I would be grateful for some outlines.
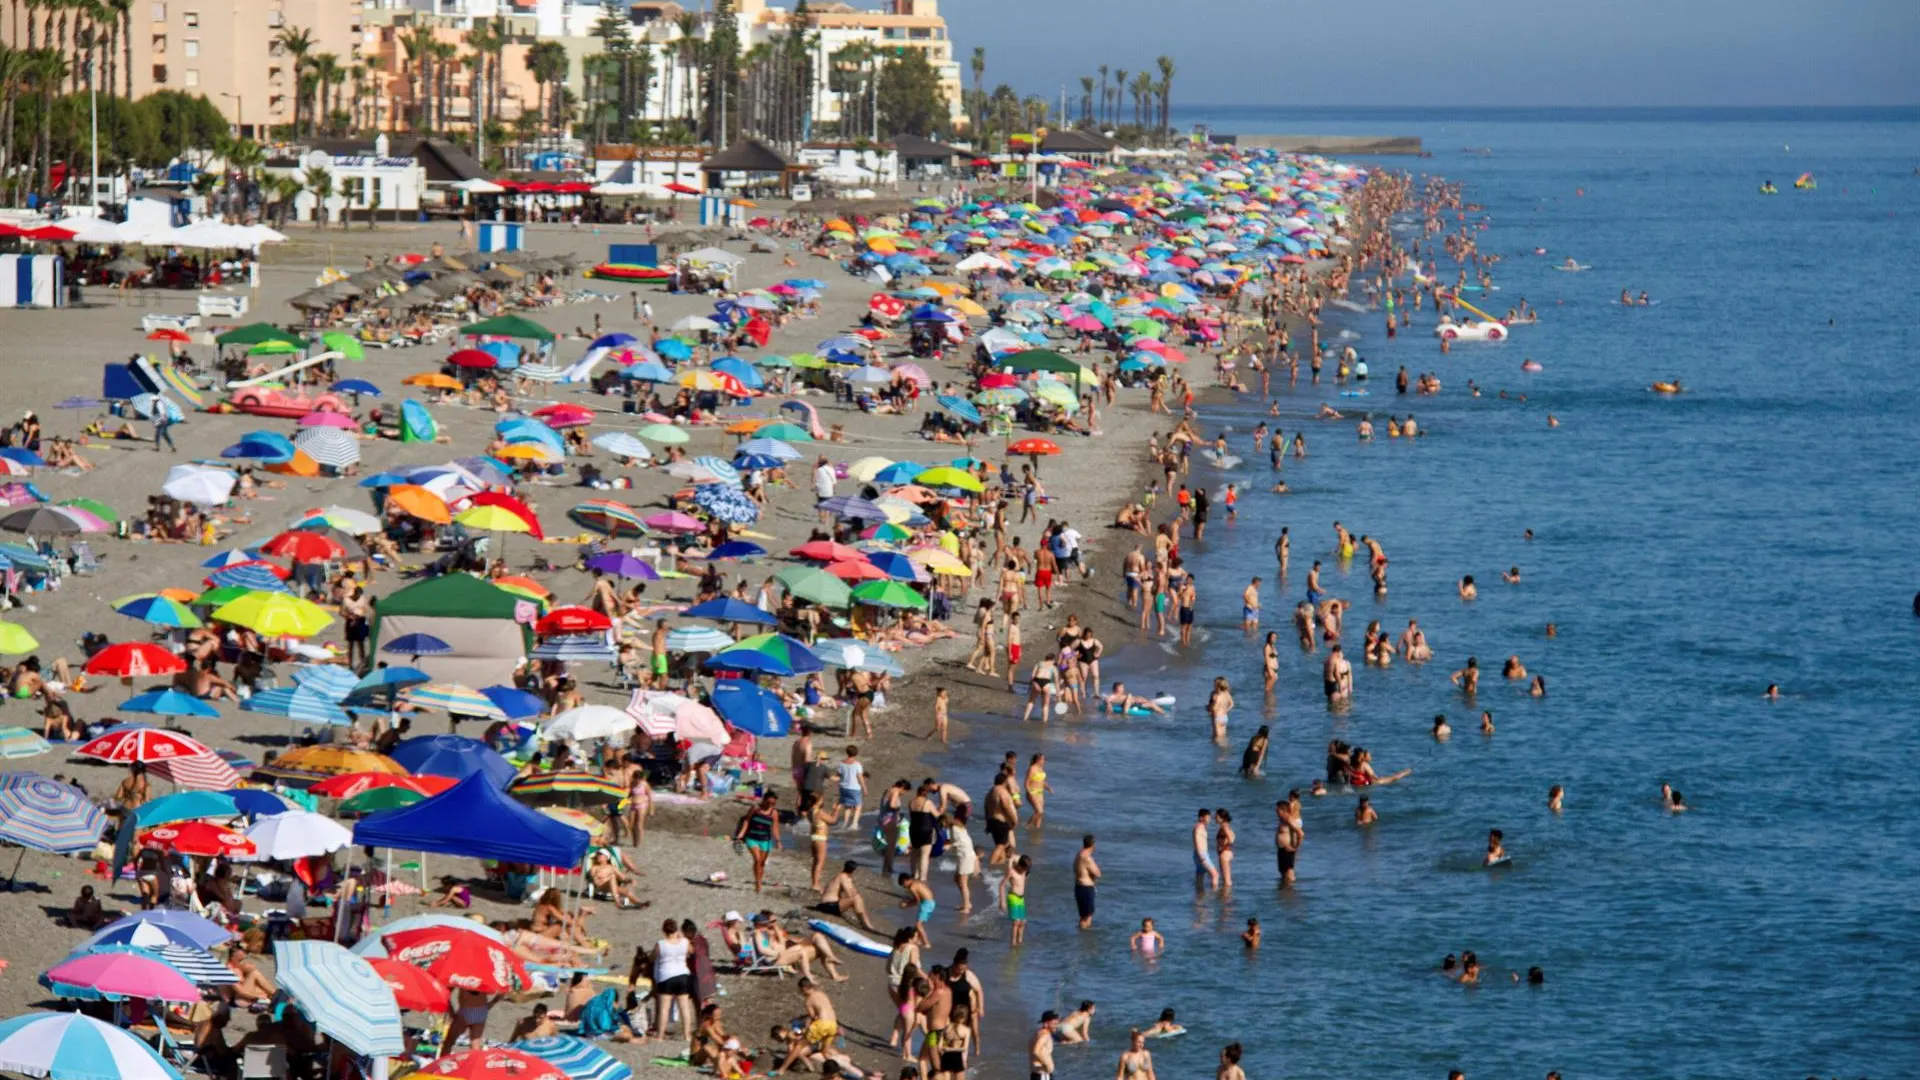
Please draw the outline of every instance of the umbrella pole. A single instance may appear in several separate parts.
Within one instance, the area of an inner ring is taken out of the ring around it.
[[[25,847],[21,847],[16,858],[16,863],[8,878],[7,890],[10,894],[14,889],[17,879],[18,870],[24,858]]]

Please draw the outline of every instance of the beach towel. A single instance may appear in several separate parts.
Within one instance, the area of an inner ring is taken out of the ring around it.
[[[583,1038],[595,1038],[610,1035],[621,1028],[622,1022],[618,990],[610,988],[600,992],[582,1007],[576,1035]]]

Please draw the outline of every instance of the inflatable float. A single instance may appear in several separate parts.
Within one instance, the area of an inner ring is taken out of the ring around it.
[[[311,397],[292,394],[282,390],[259,387],[248,387],[232,394],[227,403],[236,411],[261,416],[279,418],[302,418],[314,412],[327,412],[350,415],[348,410],[337,395],[327,394]]]
[[[1460,322],[1454,321],[1450,315],[1443,315],[1434,330],[1435,337],[1451,340],[1474,341],[1502,341],[1510,335],[1506,324],[1496,319],[1453,294],[1448,296],[1453,302],[1479,318]]]
[[[876,957],[888,957],[891,952],[890,947],[854,929],[820,919],[810,919],[807,924],[812,929],[855,952]]]
[[[1155,715],[1153,709],[1138,704],[1129,706],[1123,711],[1126,716],[1148,716]],[[1175,704],[1176,699],[1173,695],[1163,695],[1152,699],[1153,704],[1158,706],[1162,709],[1169,709]],[[1098,700],[1099,710],[1106,712],[1121,712],[1114,708],[1112,704],[1103,697]]]
[[[1589,264],[1582,264],[1574,263],[1572,264],[1561,264],[1554,267],[1555,270],[1565,272],[1585,272],[1594,268]]]
[[[1682,384],[1677,381],[1656,382],[1650,386],[1649,390],[1656,393],[1670,395],[1685,392]]]
[[[663,281],[670,277],[673,272],[669,269],[628,264],[602,263],[590,268],[584,276],[592,278],[633,281]]]

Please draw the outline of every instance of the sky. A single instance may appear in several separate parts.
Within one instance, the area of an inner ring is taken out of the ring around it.
[[[1062,84],[1077,98],[1080,76],[1097,74],[1098,64],[1148,71],[1161,53],[1175,60],[1173,100],[1179,104],[1617,106],[1920,105],[1920,0],[1476,0],[1456,5],[1419,0],[1072,0],[941,0],[963,79],[970,84],[969,58],[975,45],[987,48],[987,87],[1007,82],[1021,92],[1057,100]]]

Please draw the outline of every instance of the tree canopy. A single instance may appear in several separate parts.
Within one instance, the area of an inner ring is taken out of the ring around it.
[[[896,53],[881,70],[876,93],[881,133],[887,137],[908,134],[924,137],[945,136],[949,122],[948,103],[937,72],[931,65],[921,49],[905,48]]]

